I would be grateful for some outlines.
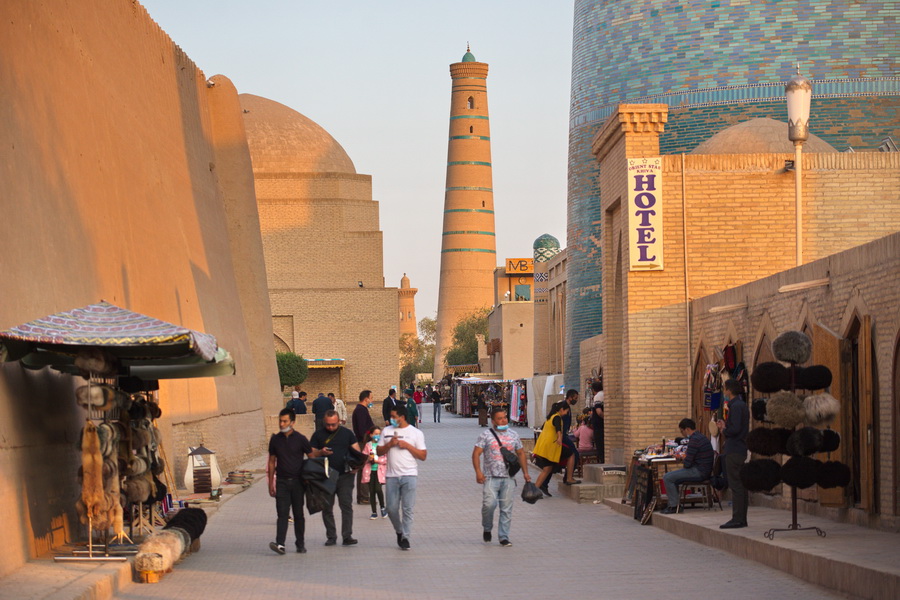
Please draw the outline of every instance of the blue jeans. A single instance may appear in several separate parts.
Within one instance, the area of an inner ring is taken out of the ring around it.
[[[709,474],[704,474],[696,467],[692,467],[668,472],[663,476],[667,497],[667,507],[676,508],[679,503],[679,495],[678,486],[683,483],[696,482],[704,481],[709,478]]]
[[[483,487],[482,522],[484,532],[489,532],[492,528],[495,510],[499,503],[500,510],[498,533],[500,540],[509,539],[511,520],[516,482],[514,478],[508,477],[486,477]]]
[[[386,501],[388,514],[396,533],[401,533],[404,538],[409,538],[413,521],[413,512],[416,498],[417,476],[402,476],[400,477],[387,477],[385,486],[386,490]],[[402,519],[401,516],[401,504],[402,506]]]
[[[433,401],[433,418],[434,422],[440,422],[441,413],[442,405],[439,401]]]

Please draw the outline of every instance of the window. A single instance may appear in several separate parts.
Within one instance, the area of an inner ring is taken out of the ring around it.
[[[473,126],[470,126],[469,129],[469,133],[474,133],[473,128],[474,130]]]
[[[474,98],[471,96],[470,96],[467,101],[467,108],[470,109],[474,109]]]

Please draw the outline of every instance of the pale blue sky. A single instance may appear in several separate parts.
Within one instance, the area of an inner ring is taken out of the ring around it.
[[[327,129],[350,155],[358,172],[373,175],[373,199],[380,202],[381,228],[385,236],[384,269],[387,287],[397,287],[405,271],[417,289],[417,317],[434,316],[437,305],[450,91],[449,63],[460,61],[468,41],[476,58],[491,65],[488,79],[498,258],[531,256],[533,240],[545,232],[556,236],[565,247],[566,180],[573,7],[571,0],[489,0],[447,3],[430,0],[255,0],[140,0],[150,14],[207,75],[226,74],[241,92],[264,96],[294,108]]]

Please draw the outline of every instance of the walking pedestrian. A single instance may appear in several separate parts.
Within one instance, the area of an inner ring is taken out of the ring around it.
[[[279,554],[285,554],[285,544],[289,518],[293,515],[296,548],[298,553],[306,553],[304,541],[305,531],[305,523],[303,510],[304,486],[300,477],[305,455],[313,457],[330,455],[330,451],[314,449],[304,435],[294,430],[296,416],[291,408],[283,408],[279,414],[279,433],[273,434],[269,441],[268,484],[270,496],[276,498],[276,540],[269,544],[270,549]]]
[[[415,427],[419,427],[419,414],[418,407],[412,395],[404,391],[404,395],[406,398],[407,414],[409,423]]]
[[[599,463],[605,464],[605,453],[604,408],[602,383],[598,382],[594,382],[591,387],[594,391],[594,403],[590,419],[594,437],[594,444],[597,450]]]
[[[436,390],[432,390],[430,397],[433,405],[433,422],[440,423],[441,421],[442,400],[440,392]]]
[[[363,390],[359,395],[359,402],[353,411],[351,418],[352,428],[357,440],[364,440],[369,432],[375,425],[371,417],[370,410],[373,404],[372,393],[370,390]],[[366,469],[359,469],[357,476],[357,504],[369,504],[369,487],[363,484],[363,476]]]
[[[353,490],[356,473],[347,468],[347,459],[351,449],[360,452],[356,437],[349,429],[340,425],[338,414],[332,409],[324,414],[323,427],[314,433],[310,441],[311,447],[330,451],[330,467],[336,470],[339,474],[335,494],[332,495],[328,504],[321,512],[326,531],[325,546],[332,546],[337,544],[337,531],[333,512],[335,499],[337,499],[342,517],[341,530],[343,547],[354,545],[359,542],[352,537],[353,515]]]
[[[312,404],[312,411],[315,416],[315,430],[319,430],[322,426],[322,422],[324,418],[324,414],[329,410],[333,410],[333,405],[332,400],[319,391],[319,394]]]
[[[424,395],[423,394],[421,386],[417,386],[413,395],[414,400],[417,405],[422,403]]]
[[[749,430],[749,411],[742,397],[743,389],[741,383],[733,379],[728,379],[724,385],[724,394],[729,407],[727,420],[718,419],[717,424],[725,439],[724,444],[725,465],[728,484],[732,494],[732,500],[733,512],[731,520],[720,526],[721,529],[727,529],[748,527],[747,518],[749,495],[740,478],[740,470],[747,458],[748,449],[745,440]]]
[[[477,395],[476,407],[478,418],[479,426],[483,427],[487,427],[487,403],[485,395],[486,393],[482,392]]]
[[[472,457],[473,466],[476,474],[476,482],[483,485],[482,512],[483,542],[491,543],[494,514],[499,503],[500,512],[498,527],[499,545],[506,547],[512,545],[509,537],[516,481],[509,473],[501,452],[501,446],[517,454],[520,465],[527,465],[523,446],[517,433],[508,426],[508,413],[504,410],[498,409],[493,411],[491,416],[492,428],[481,433],[475,444]],[[525,481],[530,482],[530,475],[525,467],[523,471]],[[479,463],[479,458],[483,463],[483,468]]]
[[[332,403],[333,410],[337,412],[339,419],[340,425],[346,425],[347,417],[346,405],[343,400],[337,399],[334,393],[329,393],[328,396]]]
[[[396,396],[396,388],[391,388],[388,393],[388,396],[383,400],[382,411],[385,426],[390,425],[391,411],[399,405],[399,401]]]
[[[383,519],[388,517],[382,486],[385,485],[387,464],[387,457],[377,455],[377,446],[381,439],[381,428],[374,425],[366,435],[363,453],[368,456],[366,465],[362,470],[362,482],[367,488],[372,512],[370,517],[373,521],[379,517],[378,506],[380,504],[380,515]]]
[[[424,461],[427,457],[424,435],[420,430],[411,426],[407,420],[406,406],[399,405],[391,411],[390,426],[384,428],[377,450],[379,456],[387,455],[386,488],[386,497],[388,513],[397,536],[397,542],[401,550],[410,550],[409,538],[411,531],[416,495],[418,466],[416,461]]]

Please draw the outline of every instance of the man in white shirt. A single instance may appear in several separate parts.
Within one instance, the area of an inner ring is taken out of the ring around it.
[[[407,408],[401,404],[391,408],[390,425],[384,428],[376,451],[379,456],[387,455],[386,490],[386,501],[388,514],[396,532],[398,546],[403,550],[410,550],[409,539],[416,496],[417,474],[417,461],[426,461],[427,453],[423,432],[419,429],[411,426],[407,420]]]

